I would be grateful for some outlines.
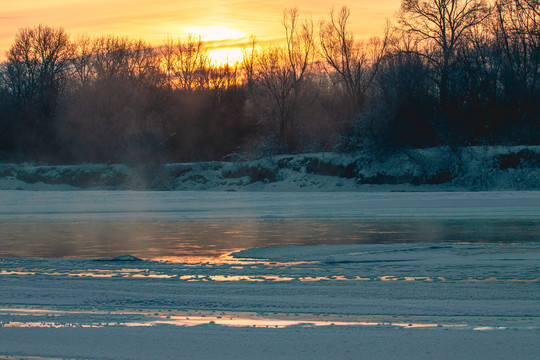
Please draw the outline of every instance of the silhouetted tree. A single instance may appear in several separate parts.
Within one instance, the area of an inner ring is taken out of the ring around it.
[[[507,117],[515,119],[510,131],[514,133],[514,141],[536,142],[540,140],[540,103],[539,99],[540,93],[540,3],[535,0],[498,0],[496,4],[495,30],[496,44],[501,56],[502,69],[500,82],[502,87]]]
[[[375,116],[360,116],[361,111],[368,100],[369,91],[376,76],[385,53],[388,39],[388,31],[382,39],[374,38],[367,42],[356,42],[348,26],[350,10],[344,5],[337,15],[332,9],[329,14],[330,20],[321,22],[319,39],[322,57],[327,64],[326,68],[333,83],[336,88],[341,88],[348,104],[348,117],[351,124],[356,133],[348,136],[348,146],[358,146],[369,143],[375,146],[377,142],[375,138],[374,127]]]
[[[274,46],[261,50],[256,57],[256,76],[263,89],[268,92],[270,101],[268,114],[271,122],[275,122],[277,126],[277,147],[279,152],[291,151],[295,145],[294,132],[297,125],[296,117],[294,113],[301,95],[303,86],[313,67],[314,51],[314,43],[313,24],[311,19],[306,18],[302,20],[297,8],[284,11],[283,21],[286,37],[286,43],[284,47]]]
[[[230,153],[241,151],[259,156],[266,154],[369,149],[377,156],[399,149],[450,144],[456,149],[465,144],[540,143],[540,3],[536,0],[496,0],[492,11],[486,0],[403,0],[393,33],[387,30],[382,38],[357,42],[349,26],[350,10],[344,6],[321,21],[318,42],[314,40],[313,21],[293,8],[283,13],[284,42],[260,47],[253,36],[243,52],[243,60],[235,64],[216,64],[210,60],[208,48],[199,35],[167,40],[157,49],[144,41],[111,35],[92,38],[82,35],[72,42],[64,29],[44,26],[20,29],[0,68],[0,158],[14,160],[41,160],[55,162],[139,162],[220,160]]]
[[[412,147],[432,146],[437,144],[437,138],[434,117],[436,111],[437,97],[431,80],[433,71],[426,60],[415,52],[405,51],[407,44],[402,43],[384,57],[377,75],[375,84],[376,90],[375,101],[375,116],[379,123],[377,128],[376,139],[381,150],[388,150],[392,151]]]
[[[74,54],[71,61],[74,71],[74,81],[80,86],[84,86],[88,85],[95,75],[92,62],[93,60],[93,46],[91,38],[87,36],[79,36],[74,43]]]
[[[374,38],[367,43],[356,42],[348,26],[350,11],[345,5],[338,14],[331,10],[329,21],[322,21],[320,25],[320,36],[321,54],[331,70],[335,72],[336,85],[340,85],[344,87],[346,94],[349,99],[353,113],[356,114],[360,111],[366,100],[368,90],[376,76],[379,66],[384,55],[388,38],[386,34],[382,40]]]
[[[398,15],[400,30],[413,36],[420,46],[418,53],[425,57],[439,72],[436,80],[439,91],[439,100],[442,113],[446,114],[449,110],[449,91],[450,85],[449,80],[452,67],[456,61],[457,49],[470,30],[484,21],[489,15],[489,8],[483,0],[403,0]]]
[[[73,47],[68,34],[61,28],[55,28],[43,25],[31,28],[23,28],[18,31],[13,44],[7,52],[7,60],[3,74],[6,88],[13,102],[13,107],[22,123],[18,130],[28,137],[17,144],[19,153],[30,151],[34,156],[38,154],[53,142],[52,124],[57,108],[58,99],[65,87],[67,78],[71,69],[69,65],[73,52]]]
[[[153,81],[155,80],[153,76],[157,69],[157,60],[155,52],[151,45],[141,40],[132,40],[125,37],[107,36],[103,36],[93,40],[93,44],[91,58],[91,64],[96,80],[117,79],[128,79],[143,84],[148,80]]]

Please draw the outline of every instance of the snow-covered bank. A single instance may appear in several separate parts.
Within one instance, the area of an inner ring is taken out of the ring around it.
[[[425,149],[413,149],[376,158],[372,155],[324,153],[278,156],[249,161],[227,162],[211,162],[137,166],[94,164],[58,166],[27,164],[0,164],[0,189],[53,190],[69,190],[86,188],[105,189],[184,190],[275,191],[350,191],[397,190],[401,191],[438,190],[540,190],[540,146],[500,146],[495,147],[469,147],[455,150],[445,147]]]

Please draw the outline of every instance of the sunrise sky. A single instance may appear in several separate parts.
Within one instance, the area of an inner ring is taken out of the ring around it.
[[[217,60],[239,56],[241,45],[246,43],[251,34],[255,35],[260,42],[278,41],[285,36],[281,23],[283,10],[296,5],[302,13],[311,14],[316,28],[320,19],[325,18],[332,7],[338,9],[345,4],[351,9],[350,25],[357,38],[365,38],[382,33],[387,18],[391,19],[400,4],[400,0],[360,0],[352,2],[334,2],[326,0],[300,0],[295,2],[276,0],[248,1],[237,0],[44,0],[2,0],[0,11],[0,51],[2,58],[11,44],[18,28],[43,24],[62,27],[75,38],[78,34],[101,35],[106,34],[123,35],[135,38],[141,38],[156,46],[160,45],[168,34],[173,38],[185,36],[189,33],[200,34],[214,49],[210,55]]]

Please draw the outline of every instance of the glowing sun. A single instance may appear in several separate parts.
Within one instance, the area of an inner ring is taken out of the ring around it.
[[[239,30],[222,25],[212,25],[208,26],[195,26],[182,28],[185,35],[191,34],[194,35],[200,35],[202,40],[206,42],[209,56],[216,64],[221,65],[227,63],[232,64],[238,61],[242,58],[242,51],[238,46],[238,41],[241,39],[247,39],[247,34]]]

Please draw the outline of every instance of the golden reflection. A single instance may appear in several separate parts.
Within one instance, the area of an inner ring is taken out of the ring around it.
[[[152,273],[148,273],[150,274],[135,274],[130,277],[137,278],[148,278],[167,279],[174,278],[177,276],[173,275],[159,274]]]
[[[36,275],[36,273],[34,272],[26,271],[8,270],[1,270],[0,273],[0,275]]]
[[[226,265],[246,265],[255,264],[274,267],[288,267],[297,265],[312,264],[319,263],[316,261],[299,261],[283,262],[269,261],[265,259],[245,258],[235,258],[232,254],[247,249],[243,248],[237,248],[239,249],[234,249],[228,253],[217,256],[162,256],[145,259],[146,260],[167,263],[177,263],[186,266],[192,265],[197,266],[201,264]]]
[[[410,276],[406,276],[402,278],[405,281],[426,281],[430,282],[434,281],[433,278],[429,277],[418,277]]]
[[[483,326],[481,327],[477,327],[473,328],[473,330],[478,331],[483,331],[500,330],[505,330],[508,328],[504,327],[497,327]]]
[[[231,312],[199,311],[187,312],[156,310],[124,311],[120,310],[114,311],[66,311],[42,309],[1,308],[0,315],[8,315],[28,316],[29,321],[18,320],[0,322],[0,327],[49,327],[53,328],[72,327],[99,327],[112,326],[145,327],[157,325],[194,326],[208,324],[236,327],[283,328],[291,326],[319,327],[324,326],[382,326],[408,328],[433,328],[437,327],[456,328],[467,327],[467,324],[443,323],[420,318],[403,318],[390,321],[380,316],[364,316],[329,314],[266,313],[246,312]],[[126,315],[137,316],[134,320],[127,321],[123,320],[91,321],[91,315],[105,315],[122,317]],[[62,322],[62,316],[74,313],[87,315],[89,320],[83,322],[75,323],[68,321]],[[31,316],[36,314],[48,317],[54,315],[56,321],[37,321]],[[496,329],[487,326],[477,326],[474,330],[485,330]]]
[[[114,277],[148,279],[176,279],[184,281],[239,282],[239,281],[256,282],[298,281],[303,282],[334,281],[372,281],[395,282],[485,282],[510,283],[514,282],[527,283],[540,283],[540,277],[532,278],[511,278],[503,279],[494,277],[484,278],[448,279],[444,277],[412,276],[382,276],[372,277],[352,276],[348,277],[343,275],[319,276],[296,274],[284,274],[270,275],[262,273],[258,274],[240,275],[228,273],[215,274],[216,271],[242,270],[246,268],[254,270],[263,270],[259,266],[272,266],[283,270],[287,268],[284,264],[258,262],[256,267],[250,262],[241,266],[235,266],[220,268],[218,266],[224,264],[203,262],[182,264],[171,272],[166,269],[159,271],[141,268],[133,269],[128,268],[116,269],[92,269],[64,271],[58,271],[43,269],[32,269],[28,271],[21,269],[8,270],[4,269],[0,271],[0,276],[33,276],[37,275],[74,277],[85,278],[110,278]],[[211,273],[205,273],[206,268],[217,268]]]
[[[208,278],[214,281],[222,282],[231,281],[246,281],[257,282],[261,282],[265,281],[265,279],[257,277],[251,276],[229,275],[212,275],[214,276],[209,276]]]

